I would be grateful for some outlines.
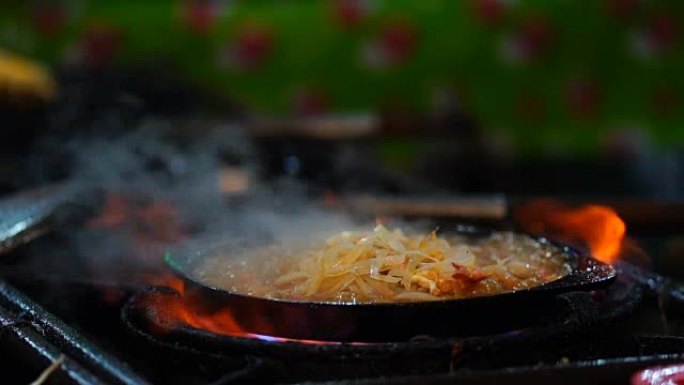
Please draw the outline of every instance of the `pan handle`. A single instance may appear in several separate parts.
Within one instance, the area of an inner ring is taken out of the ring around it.
[[[19,192],[0,199],[0,255],[22,244],[29,242],[50,230],[51,226],[51,221],[59,216],[60,212],[70,202],[75,202],[79,191],[82,191],[79,185],[69,182],[56,184]]]

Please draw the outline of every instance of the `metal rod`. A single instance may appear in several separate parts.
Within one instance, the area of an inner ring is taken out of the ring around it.
[[[74,359],[78,358],[79,362],[106,379],[106,383],[130,385],[145,385],[149,383],[131,370],[127,365],[105,352],[82,336],[75,330],[31,300],[18,290],[5,282],[0,281],[0,305],[4,302],[6,306],[16,307],[15,311],[24,313],[23,319],[27,320],[33,325],[37,325],[46,339],[56,345],[62,347],[68,355]],[[53,360],[57,358],[58,354],[49,358]]]

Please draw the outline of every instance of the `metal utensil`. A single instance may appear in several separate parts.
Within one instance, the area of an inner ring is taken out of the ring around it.
[[[45,233],[49,228],[50,220],[54,218],[63,207],[76,196],[77,187],[73,184],[63,183],[20,192],[10,196],[0,199],[0,253],[6,252],[17,246],[28,242]]]

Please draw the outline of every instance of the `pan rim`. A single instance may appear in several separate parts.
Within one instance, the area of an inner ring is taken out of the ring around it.
[[[430,301],[390,302],[364,302],[360,303],[323,301],[302,301],[254,296],[219,288],[202,281],[182,268],[169,250],[164,254],[164,261],[176,276],[193,285],[202,289],[211,291],[213,295],[236,298],[275,305],[312,308],[353,308],[357,309],[398,308],[418,308],[426,306],[432,307],[461,305],[466,306],[472,303],[481,303],[485,301],[498,301],[518,297],[522,294],[541,294],[550,295],[573,291],[589,291],[609,286],[617,279],[617,270],[611,265],[600,261],[594,258],[589,254],[567,244],[539,235],[533,235],[525,232],[511,231],[516,234],[525,235],[541,243],[548,243],[558,248],[572,261],[572,270],[567,274],[555,280],[531,288],[509,291],[503,293],[463,298],[454,298]],[[459,235],[480,236],[497,232],[497,230],[470,226],[459,225],[448,233]],[[587,277],[590,269],[602,269],[602,275],[594,280]],[[194,251],[200,254],[223,247],[216,245]]]

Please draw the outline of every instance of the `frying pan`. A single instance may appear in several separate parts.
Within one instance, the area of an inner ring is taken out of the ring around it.
[[[314,302],[301,302],[257,297],[237,293],[211,286],[194,274],[195,266],[205,258],[214,256],[227,250],[219,245],[203,249],[187,248],[167,253],[165,260],[172,271],[186,282],[186,295],[192,295],[194,301],[208,311],[229,308],[237,323],[246,331],[251,333],[298,339],[346,341],[399,341],[421,335],[442,336],[467,336],[491,334],[520,329],[540,321],[557,300],[558,294],[574,291],[589,291],[605,287],[616,279],[616,269],[570,247],[539,237],[534,238],[541,242],[549,242],[560,248],[566,255],[572,266],[572,271],[562,278],[534,288],[487,296],[439,301],[389,303],[365,303],[357,304]],[[488,235],[491,231],[466,227],[460,227],[451,233],[477,237]]]

